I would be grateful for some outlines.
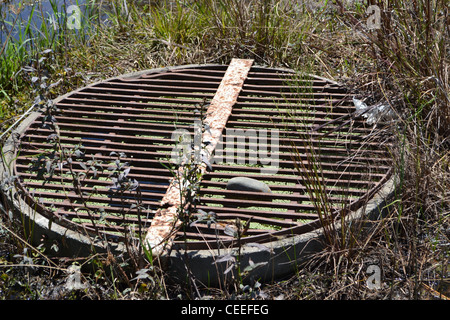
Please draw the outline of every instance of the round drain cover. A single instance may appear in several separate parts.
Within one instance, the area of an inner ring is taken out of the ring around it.
[[[335,82],[311,75],[301,75],[292,71],[252,66],[246,75],[212,158],[207,161],[210,168],[202,177],[190,223],[178,229],[173,239],[173,247],[195,250],[237,246],[236,230],[240,232],[239,243],[265,243],[284,237],[299,235],[321,227],[324,218],[344,212],[356,211],[390,178],[391,164],[386,149],[376,137],[373,126],[366,124],[363,117],[357,117],[351,95]],[[205,115],[200,109],[207,106],[215,96],[227,71],[228,65],[192,65],[146,71],[96,83],[70,93],[56,100],[53,108],[33,115],[24,122],[14,143],[12,168],[20,190],[17,194],[32,210],[56,224],[79,232],[120,241],[125,236],[145,235],[174,177],[173,153],[176,149],[174,134],[175,130],[185,130],[195,137],[195,126]],[[253,179],[271,191],[226,189],[229,180],[240,177]]]

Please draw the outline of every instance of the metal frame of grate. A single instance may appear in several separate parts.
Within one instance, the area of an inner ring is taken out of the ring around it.
[[[193,133],[193,123],[198,117],[194,111],[204,99],[209,100],[213,97],[227,69],[226,65],[195,65],[153,70],[126,77],[120,77],[94,84],[73,92],[55,101],[56,111],[52,125],[42,126],[46,119],[45,112],[39,116],[22,132],[14,166],[22,196],[37,212],[66,227],[95,235],[99,232],[113,239],[120,239],[124,233],[142,231],[148,228],[172,177],[169,156],[175,145],[171,138],[175,129],[185,129]],[[226,226],[237,219],[250,224],[240,241],[264,243],[278,237],[305,233],[318,228],[321,224],[317,210],[320,196],[309,193],[306,181],[310,176],[320,180],[321,190],[334,214],[343,210],[355,210],[374,194],[391,175],[391,166],[385,150],[377,139],[371,139],[373,129],[360,118],[351,118],[355,108],[349,95],[337,84],[329,80],[313,76],[300,76],[293,71],[253,66],[250,71],[226,127],[224,141],[239,130],[268,130],[267,151],[271,151],[270,129],[276,129],[279,134],[278,168],[275,174],[261,174],[262,165],[252,165],[233,156],[231,161],[212,164],[213,170],[203,176],[197,209],[216,212],[217,220],[213,224],[199,223],[179,230],[174,245],[196,250],[236,245],[236,239],[226,233]],[[226,189],[227,180],[237,176],[252,177],[268,184],[273,193],[237,192]],[[113,176],[115,167],[130,181],[139,182],[139,198],[134,191],[112,192]],[[240,148],[250,151],[252,142],[248,139],[241,142]],[[56,144],[51,138],[57,127],[60,144]],[[57,158],[65,154],[65,163],[55,164],[52,159]],[[215,150],[228,154],[224,144]],[[78,148],[82,153],[72,154]]]

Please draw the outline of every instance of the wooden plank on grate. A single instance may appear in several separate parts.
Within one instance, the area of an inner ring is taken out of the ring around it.
[[[244,82],[253,63],[253,60],[243,59],[233,59],[230,64],[206,112],[206,119],[203,121],[209,126],[209,130],[205,130],[202,137],[202,141],[209,141],[209,143],[205,148],[207,157],[211,158],[213,152],[217,145],[233,108],[242,89]],[[161,202],[161,206],[157,211],[147,232],[145,240],[145,245],[150,248],[154,256],[159,256],[166,250],[170,248],[180,223],[177,217],[178,209],[181,205],[180,189],[179,185],[183,185],[183,181],[177,181],[174,179],[169,186]],[[180,166],[178,176],[182,177],[183,166]],[[207,166],[204,165],[200,167],[204,174]]]

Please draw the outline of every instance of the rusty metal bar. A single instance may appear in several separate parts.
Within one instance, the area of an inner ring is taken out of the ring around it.
[[[252,64],[254,60],[233,59],[230,64],[207,110],[205,122],[210,128],[203,133],[202,141],[208,141],[211,143],[205,147],[208,157],[212,156],[215,148],[218,143],[232,110],[232,108],[240,94],[245,80]],[[184,181],[173,181],[169,187],[167,192],[162,201],[161,206],[164,208],[158,211],[153,219],[145,239],[145,245],[149,246],[155,256],[161,255],[166,249],[171,247],[175,234],[176,229],[179,224],[177,216],[179,207],[182,206],[180,192],[180,186]],[[182,165],[179,169],[182,177]]]

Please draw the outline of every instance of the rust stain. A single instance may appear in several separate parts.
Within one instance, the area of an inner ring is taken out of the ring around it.
[[[209,129],[203,133],[202,140],[211,142],[204,148],[209,159],[212,155],[218,143],[232,110],[233,106],[236,102],[245,80],[254,60],[244,59],[232,59],[228,68],[208,108],[206,118],[204,122],[209,125]],[[153,256],[160,256],[171,247],[177,230],[181,223],[177,216],[178,212],[178,208],[182,205],[180,185],[183,185],[184,181],[173,179],[168,189],[161,202],[161,206],[157,211],[145,238],[145,245],[151,249]],[[183,167],[180,165],[178,177],[183,177],[182,173]],[[203,174],[206,170],[206,166],[204,163],[201,168]]]

